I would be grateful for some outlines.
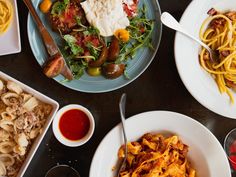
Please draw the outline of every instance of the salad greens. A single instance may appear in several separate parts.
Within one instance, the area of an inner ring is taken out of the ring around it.
[[[75,18],[79,28],[73,30],[72,34],[68,34],[62,36],[66,43],[64,50],[67,56],[65,57],[70,68],[74,75],[75,79],[79,79],[84,73],[85,69],[88,69],[88,60],[98,60],[102,50],[103,45],[109,46],[111,42],[106,38],[101,37],[97,28],[90,26],[86,26],[82,24],[80,18]],[[127,60],[134,57],[138,49],[142,47],[148,47],[153,49],[151,42],[151,36],[154,26],[154,21],[147,18],[146,13],[147,15],[147,9],[144,4],[138,11],[138,15],[130,19],[130,26],[128,26],[126,30],[129,32],[129,42],[126,43],[120,42],[120,52],[118,57],[115,62],[116,64],[125,63],[127,62]],[[57,14],[61,12],[65,8],[69,1],[70,0],[66,0],[55,3],[52,9],[52,14]],[[83,34],[84,38],[83,39],[82,44],[77,41],[78,40],[73,34],[74,33]],[[95,35],[100,42],[103,41],[102,45],[95,45],[93,41]],[[126,71],[124,71],[124,75],[128,80],[129,77]],[[84,40],[85,37],[90,38],[90,40]],[[83,46],[81,48],[80,44]]]
[[[130,42],[128,43],[124,43],[121,45],[121,49],[120,54],[116,62],[116,63],[120,63],[126,61],[130,58],[132,59],[135,56],[136,52],[139,48],[147,46],[148,47],[152,49],[153,49],[153,47],[151,43],[151,36],[154,26],[154,21],[147,18],[146,15],[147,10],[145,5],[143,5],[143,6],[139,11],[138,13],[139,15],[131,19],[130,20],[130,26],[127,27],[128,32],[129,30],[130,38]]]
[[[93,58],[96,59],[100,56],[101,48],[101,47],[98,48],[93,45],[92,43],[88,42],[86,45],[86,46],[88,49],[91,55],[95,57]]]
[[[65,0],[63,1],[57,1],[52,7],[51,14],[54,15],[58,15],[62,13],[60,12],[63,12],[66,8],[67,6],[70,2],[70,0]]]
[[[67,44],[71,51],[74,56],[80,55],[80,54],[84,52],[84,49],[78,45],[76,43],[77,40],[76,39],[74,36],[67,34],[63,36],[64,40],[68,43]]]
[[[82,47],[77,44],[77,39],[72,34],[68,34],[64,35],[61,34],[62,38],[65,40],[66,44],[64,48],[63,53],[64,54],[68,64],[73,74],[75,79],[79,79],[84,73],[84,70],[88,67],[88,63],[84,60],[89,60],[89,59],[93,60],[97,60],[99,58],[101,51],[102,46],[97,47],[89,41],[84,42],[85,46],[88,51],[90,55],[83,55],[85,51]],[[82,25],[79,19],[77,19],[78,26],[80,26],[80,28],[72,30],[75,32],[79,32],[84,34],[83,35],[88,37],[93,35],[98,37],[100,40],[100,36],[99,31],[97,28],[90,26],[86,26]]]

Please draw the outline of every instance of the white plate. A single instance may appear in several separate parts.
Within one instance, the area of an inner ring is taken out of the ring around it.
[[[221,145],[212,133],[206,128],[202,125],[196,121],[186,116],[177,113],[164,111],[155,111],[151,112],[148,112],[136,115],[127,120],[126,121],[126,125],[128,140],[131,141],[136,140],[146,133],[151,132],[170,133],[178,135],[183,142],[189,146],[189,158],[194,167],[197,171],[197,175],[200,177],[231,177],[230,167],[227,158],[223,149]],[[96,151],[91,164],[89,177],[115,177],[115,173],[111,170],[116,165],[117,159],[117,153],[119,148],[123,143],[122,136],[122,132],[121,125],[118,125],[110,131],[101,142]]]
[[[20,32],[19,27],[18,13],[16,0],[9,0],[11,3],[13,7],[14,12],[13,17],[11,24],[6,32],[0,35],[0,56],[5,55],[11,54],[18,53],[21,51]]]
[[[231,105],[229,98],[227,94],[220,94],[218,87],[213,78],[200,66],[199,61],[199,56],[200,46],[196,43],[188,38],[177,32],[175,40],[175,59],[178,71],[181,78],[184,84],[188,90],[197,101],[210,110],[220,115],[227,117],[236,119],[236,103]],[[193,0],[184,13],[180,21],[184,28],[186,28],[189,33],[195,35],[193,36],[199,37],[199,33],[200,27],[205,19],[208,17],[207,13],[210,8],[214,7],[218,10],[229,10],[231,6],[231,10],[236,10],[236,2],[231,0]],[[236,100],[236,95],[234,92],[234,97]]]

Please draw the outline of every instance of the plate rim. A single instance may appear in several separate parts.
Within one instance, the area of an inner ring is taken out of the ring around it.
[[[174,116],[181,116],[181,117],[189,120],[203,129],[210,135],[219,147],[220,148],[222,153],[224,153],[224,156],[227,163],[228,169],[227,167],[229,175],[232,177],[232,176],[228,159],[224,151],[223,147],[220,143],[219,141],[213,133],[205,126],[198,121],[193,118],[183,114],[177,112],[164,110],[155,110],[151,111],[148,111],[139,113],[134,115],[127,118],[126,121],[130,122],[141,119],[142,116],[153,114],[168,114]],[[105,142],[107,137],[110,136],[111,133],[117,129],[118,129],[121,124],[122,123],[118,123],[118,124],[108,131],[102,139],[96,149],[93,155],[89,170],[89,177],[94,177],[91,175],[93,166],[97,165],[96,164],[94,165],[96,157],[96,156],[101,148],[103,143]]]
[[[181,80],[185,87],[194,99],[204,107],[218,115],[228,118],[232,119],[236,119],[236,110],[234,117],[232,114],[228,113],[225,111],[221,111],[215,108],[213,107],[215,106],[210,106],[207,102],[202,100],[202,98],[192,91],[192,89],[188,83],[184,78],[184,77],[181,73],[180,65],[181,65],[177,58],[179,58],[178,54],[177,56],[177,51],[178,41],[181,37],[179,36],[182,35],[178,32],[175,33],[174,44],[174,50],[175,64],[179,75]],[[183,13],[180,19],[179,23],[182,24],[187,15],[192,7],[193,6],[198,2],[202,0],[192,0],[187,7]],[[223,96],[222,94],[219,96]],[[207,1],[210,2],[210,0]],[[235,102],[234,104],[236,104]]]
[[[17,47],[14,49],[10,51],[0,53],[0,56],[8,55],[13,54],[20,53],[22,48],[21,47],[21,37],[20,32],[19,19],[18,8],[17,4],[17,0],[13,0],[10,2],[13,2],[12,6],[13,4],[14,8],[13,6],[14,12],[14,14],[16,26],[17,30],[16,28],[17,34]]]
[[[85,93],[105,93],[117,90],[128,85],[140,77],[147,69],[153,61],[156,56],[158,49],[159,49],[162,37],[162,33],[163,27],[161,21],[160,22],[158,25],[160,29],[159,38],[157,42],[157,45],[155,49],[151,58],[148,63],[141,71],[141,72],[131,79],[127,80],[127,82],[118,86],[116,86],[112,88],[109,89],[95,90],[96,91],[83,89],[76,88],[66,84],[59,81],[55,78],[51,78],[59,84],[67,88],[77,91]],[[30,39],[29,33],[30,27],[30,13],[29,11],[27,18],[27,33],[28,39],[32,53],[33,53],[35,59],[40,66],[41,67],[42,67],[37,59],[35,54],[32,49],[32,47],[33,45],[31,40]],[[161,16],[162,11],[161,10],[160,5],[158,0],[154,0],[157,5],[158,10]],[[154,13],[156,13],[155,11]]]

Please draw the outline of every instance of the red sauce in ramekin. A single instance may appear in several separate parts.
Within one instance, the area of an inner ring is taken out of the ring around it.
[[[90,126],[90,122],[88,116],[82,111],[78,109],[73,109],[66,111],[61,117],[59,123],[59,129],[63,136],[67,139],[72,141],[76,141],[82,139],[88,133]]]

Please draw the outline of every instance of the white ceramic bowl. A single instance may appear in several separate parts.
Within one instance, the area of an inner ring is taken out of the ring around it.
[[[231,118],[236,119],[236,103],[231,104],[228,94],[220,94],[218,87],[212,76],[208,73],[200,66],[199,61],[199,53],[201,46],[194,41],[183,35],[179,33],[176,33],[175,44],[175,59],[177,68],[181,79],[188,90],[197,101],[210,110],[220,115]],[[236,11],[236,2],[232,0],[193,0],[185,11],[180,21],[181,25],[191,34],[198,38],[200,28],[204,20],[208,17],[207,13],[209,9],[213,7],[221,11],[225,11],[229,10]],[[232,92],[235,99],[236,99],[236,93]]]
[[[231,177],[231,173],[229,163],[226,155],[221,145],[218,141],[216,137],[205,127],[201,124],[195,120],[191,118],[181,114],[172,112],[164,111],[153,111],[151,112],[147,112],[132,116],[131,118],[126,119],[126,125],[127,135],[128,141],[135,141],[139,139],[142,135],[149,132],[151,133],[174,134],[178,136],[183,142],[189,146],[188,158],[193,166],[196,170],[198,177]],[[91,164],[90,169],[89,177],[112,177],[116,176],[116,170],[113,168],[116,167],[118,158],[117,154],[120,147],[124,142],[123,140],[121,123],[119,124],[108,133],[101,142],[97,149],[95,153]]]
[[[67,146],[71,147],[75,147],[80,146],[84,144],[92,137],[95,127],[94,117],[93,116],[90,111],[86,108],[80,105],[72,104],[70,105],[68,105],[60,109],[57,113],[53,121],[53,126],[52,124],[53,130],[53,132],[58,141]],[[62,115],[66,112],[73,109],[77,109],[83,112],[88,116],[90,124],[90,126],[87,134],[81,139],[74,141],[67,139],[63,136],[59,129],[59,122]]]

